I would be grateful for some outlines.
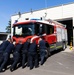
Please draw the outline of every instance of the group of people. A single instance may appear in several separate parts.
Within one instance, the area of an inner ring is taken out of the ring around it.
[[[3,42],[0,46],[0,72],[6,70],[8,64],[11,58],[12,57],[10,56],[11,54],[13,59],[10,65],[10,71],[11,71],[15,70],[18,66],[19,62],[21,64],[22,68],[26,67],[26,66],[30,67],[30,70],[33,69],[34,65],[36,69],[38,66],[39,68],[39,61],[42,66],[45,60],[46,50],[46,44],[45,40],[42,39],[42,36],[39,40],[38,46],[36,43],[36,40],[33,40],[31,43],[31,39],[29,39],[24,43],[22,45],[22,42],[20,40],[19,43],[15,45],[15,43],[14,45],[12,39],[9,38],[9,39]]]

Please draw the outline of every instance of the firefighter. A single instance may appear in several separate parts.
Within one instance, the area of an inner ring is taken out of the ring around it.
[[[0,49],[0,63],[3,55],[3,53],[6,48],[10,43],[11,39],[9,37],[8,40],[7,40],[2,43],[1,42]]]
[[[42,66],[45,60],[46,50],[46,44],[45,39],[44,41],[42,37],[40,37],[39,42],[39,47],[40,55],[41,63],[40,63]]]
[[[30,43],[30,39],[29,39],[23,44],[22,51],[22,67],[23,69],[26,65],[25,64],[28,60],[28,50]],[[27,65],[28,67],[28,62]]]
[[[8,45],[9,43],[10,45],[11,38],[7,38],[9,39],[7,40],[2,43],[1,43],[0,47],[0,51],[3,50],[1,51],[5,50]]]
[[[3,71],[4,67],[8,66],[7,65],[8,60],[9,62],[10,55],[13,49],[14,49],[14,46],[11,40],[10,43],[6,48],[3,54],[3,59],[1,60],[2,62],[0,66],[0,72]]]
[[[30,42],[30,46],[28,52],[29,59],[28,63],[29,61],[30,70],[33,69],[34,66],[35,66],[36,69],[38,66],[38,60],[37,47],[35,39],[31,44]],[[35,64],[36,65],[34,65],[34,64]]]
[[[13,51],[13,62],[11,66],[10,65],[10,70],[11,72],[17,68],[17,64],[19,63],[21,58],[21,54],[22,42],[20,40],[19,43],[15,45],[15,49]]]

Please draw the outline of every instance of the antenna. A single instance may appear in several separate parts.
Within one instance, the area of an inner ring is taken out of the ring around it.
[[[21,12],[20,11],[18,13],[20,19],[21,15]]]

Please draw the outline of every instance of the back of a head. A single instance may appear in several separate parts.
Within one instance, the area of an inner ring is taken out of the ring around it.
[[[30,42],[31,41],[30,37],[28,40],[27,38],[27,42]]]
[[[7,41],[10,41],[8,42],[13,43],[13,39],[12,38],[8,38]]]
[[[19,41],[19,44],[22,44],[22,41]]]
[[[8,38],[8,41],[11,42],[13,40],[10,38]]]

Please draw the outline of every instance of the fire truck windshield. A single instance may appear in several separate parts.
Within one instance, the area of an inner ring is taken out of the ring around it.
[[[18,36],[23,37],[33,35],[34,35],[35,30],[34,29],[34,24],[33,23],[29,23],[27,24],[19,24],[14,26],[13,29],[13,36],[15,36],[20,37]]]

